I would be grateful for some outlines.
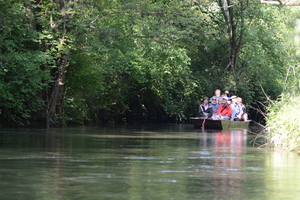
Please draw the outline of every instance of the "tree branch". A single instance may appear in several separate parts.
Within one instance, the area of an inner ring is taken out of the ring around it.
[[[261,0],[260,2],[263,4],[278,5],[293,6],[300,6],[300,3],[294,2],[284,2],[280,0],[275,1],[271,1]]]

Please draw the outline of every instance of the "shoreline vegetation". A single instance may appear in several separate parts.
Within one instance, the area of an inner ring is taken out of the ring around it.
[[[290,94],[284,93],[277,101],[268,108],[267,118],[266,133],[267,144],[275,149],[282,150],[287,150],[291,151],[300,152],[300,126],[299,122],[300,112],[299,95],[294,94]]]
[[[253,106],[248,112],[250,120],[260,122],[266,119],[254,109],[262,107],[257,102],[267,105],[267,96],[274,100],[281,94],[286,70],[291,65],[295,66],[299,64],[300,24],[298,7],[284,6],[273,6],[256,1],[225,0],[221,1],[154,1],[150,0],[140,1],[135,0],[123,1],[93,1],[89,0],[77,1],[27,1],[17,0],[8,2],[0,0],[0,89],[0,127],[32,127],[37,126],[46,128],[85,125],[139,123],[186,123],[190,116],[195,116],[202,96],[210,94],[217,88],[242,96],[244,104]],[[268,126],[272,132],[281,131],[275,130],[279,119],[272,120],[272,109],[279,115],[278,105],[269,109]],[[286,87],[290,89],[290,78]],[[284,92],[284,101],[286,101],[286,89]],[[260,87],[266,91],[261,93]]]
[[[297,69],[291,66],[290,66],[288,70],[283,89],[282,93],[276,101],[269,100],[269,105],[266,109],[265,117],[266,121],[266,125],[263,130],[255,139],[262,138],[265,140],[265,143],[260,146],[268,146],[277,150],[290,151],[300,153],[300,125],[299,121],[300,115],[300,106],[299,102],[300,96],[299,92],[300,88],[300,80],[297,76],[297,70],[299,70],[299,65]],[[291,72],[294,76],[288,76]]]

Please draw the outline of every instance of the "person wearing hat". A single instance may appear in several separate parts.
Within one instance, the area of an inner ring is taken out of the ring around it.
[[[219,106],[217,112],[218,119],[225,120],[230,120],[232,115],[232,109],[230,105],[228,103],[229,98],[227,97],[223,97],[223,98],[220,105]]]
[[[218,106],[219,108],[219,102],[218,104],[217,99],[218,101],[217,96],[213,96],[210,101],[210,104],[209,104],[212,108],[213,109],[213,113],[212,117],[213,119],[216,118],[217,114]]]
[[[232,121],[236,120],[237,116],[240,112],[240,109],[238,104],[237,103],[237,99],[236,101],[237,96],[231,96],[231,102],[230,106],[232,107],[232,114],[231,119]]]

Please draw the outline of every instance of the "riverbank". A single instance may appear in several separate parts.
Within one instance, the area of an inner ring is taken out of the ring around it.
[[[300,125],[299,121],[300,117],[300,106],[299,102],[300,96],[298,95],[293,95],[283,94],[281,98],[271,104],[272,105],[268,108],[267,117],[266,136],[268,143],[268,145],[276,149],[292,151],[296,152],[300,152]]]

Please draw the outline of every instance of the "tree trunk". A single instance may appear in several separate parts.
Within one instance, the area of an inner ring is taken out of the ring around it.
[[[56,80],[51,92],[48,103],[46,113],[46,125],[48,129],[49,127],[49,122],[52,117],[57,113],[61,114],[56,107],[61,106],[63,98],[64,90],[65,75],[68,64],[68,55],[66,54],[62,54],[60,60],[60,65],[56,74]]]
[[[61,114],[61,109],[60,109],[62,105],[64,96],[64,89],[65,91],[64,85],[65,81],[66,73],[68,66],[69,51],[67,48],[63,50],[59,48],[57,48],[58,52],[60,52],[59,56],[57,59],[57,68],[53,74],[55,82],[49,93],[50,94],[47,105],[46,111],[46,127],[49,128],[50,126],[50,119],[56,114]],[[68,40],[66,36],[67,35],[69,31],[66,25],[67,22],[68,24],[68,16],[65,11],[65,3],[69,3],[71,1],[67,0],[59,0],[60,10],[61,16],[60,14],[60,19],[56,24],[53,20],[52,16],[50,16],[50,25],[52,29],[57,29],[61,32],[61,36],[59,42],[59,46],[65,46],[68,42]],[[64,22],[59,22],[59,21],[63,21]]]
[[[244,9],[245,11],[245,6],[243,1],[239,2],[239,6],[235,5],[234,7],[230,0],[219,0],[219,5],[221,9],[226,25],[226,32],[228,39],[230,51],[229,49],[229,62],[227,67],[231,70],[231,75],[235,77],[237,61],[240,51],[242,45],[242,41],[244,32],[243,23],[244,23],[243,14]],[[238,25],[235,19],[235,18],[240,17],[240,22],[239,26],[241,27],[238,31],[237,27]],[[238,14],[234,14],[234,8]],[[240,9],[239,11],[238,13],[238,9]]]

